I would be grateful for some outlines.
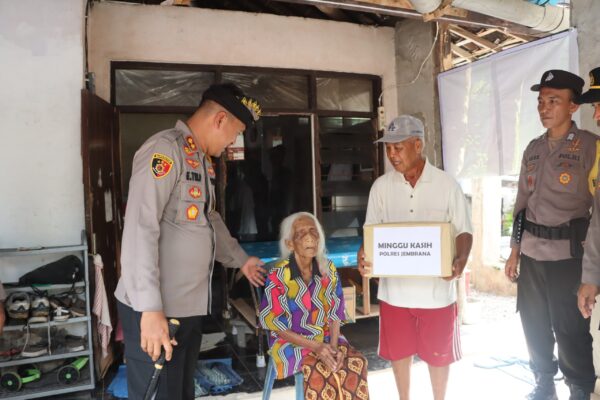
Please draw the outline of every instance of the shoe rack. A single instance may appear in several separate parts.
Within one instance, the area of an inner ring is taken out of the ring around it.
[[[73,317],[63,321],[52,321],[52,308],[50,306],[48,322],[27,324],[26,320],[22,325],[10,323],[4,327],[3,337],[7,335],[19,336],[18,331],[26,335],[28,331],[43,332],[47,335],[48,351],[45,355],[34,357],[24,357],[19,354],[11,356],[9,361],[0,361],[0,399],[31,399],[74,392],[93,390],[95,385],[92,341],[91,304],[89,283],[88,256],[88,249],[85,232],[82,232],[80,244],[69,246],[25,248],[0,249],[0,257],[35,256],[54,254],[74,254],[81,258],[84,269],[84,280],[74,284],[75,290],[84,296],[86,314],[82,317]],[[69,352],[68,346],[53,351],[53,336],[51,332],[62,328],[67,329],[75,326],[87,336],[84,342],[85,350]],[[34,285],[38,289],[50,294],[68,291],[74,286],[70,284],[59,285]],[[35,379],[30,378],[34,374],[29,366],[33,364],[38,365],[45,365],[56,364],[56,369],[40,373],[41,368],[37,371],[40,376]],[[14,292],[28,292],[34,295],[34,290],[29,286],[22,287],[5,285],[5,289],[8,295]],[[10,321],[6,311],[7,321]],[[83,362],[87,356],[87,362]]]

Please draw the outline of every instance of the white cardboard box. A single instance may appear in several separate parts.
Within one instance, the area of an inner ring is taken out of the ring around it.
[[[409,223],[394,223],[370,225],[364,225],[364,246],[367,260],[373,263],[373,276],[407,276],[446,277],[452,275],[452,261],[454,257],[454,243],[451,223],[422,222],[411,222]]]

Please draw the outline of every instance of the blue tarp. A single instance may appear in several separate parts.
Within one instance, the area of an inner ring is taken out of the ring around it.
[[[362,237],[342,237],[340,238],[330,238],[326,239],[326,246],[328,253],[328,258],[332,260],[334,264],[337,268],[357,266],[357,253],[362,243]],[[265,242],[241,243],[241,245],[247,254],[259,257],[265,263],[277,260],[279,255],[278,241]]]

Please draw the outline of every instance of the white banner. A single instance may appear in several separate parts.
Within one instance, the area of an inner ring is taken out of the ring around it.
[[[573,29],[568,31],[506,50],[476,62],[439,74],[438,81],[442,129],[442,141],[444,169],[457,178],[469,178],[483,176],[511,175],[519,172],[522,154],[529,141],[545,132],[539,120],[537,109],[537,93],[530,90],[532,85],[538,83],[544,71],[551,69],[563,69],[579,74],[577,32]]]

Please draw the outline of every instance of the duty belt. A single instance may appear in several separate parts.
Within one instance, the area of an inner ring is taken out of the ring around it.
[[[525,219],[524,224],[524,229],[534,236],[545,239],[554,240],[559,240],[570,239],[571,235],[571,229],[569,225],[564,225],[556,227],[552,227],[536,224]]]

